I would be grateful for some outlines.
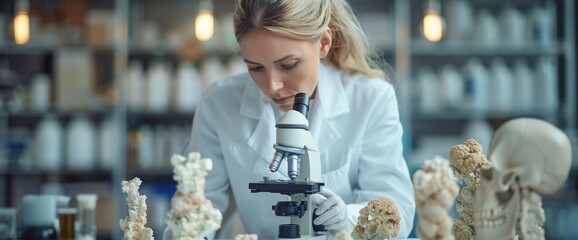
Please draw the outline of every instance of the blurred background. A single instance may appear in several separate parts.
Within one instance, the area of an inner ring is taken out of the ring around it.
[[[197,99],[207,85],[224,77],[246,71],[232,29],[233,0],[0,0],[0,209],[16,208],[16,225],[20,226],[23,196],[29,194],[49,194],[71,196],[70,206],[76,206],[75,195],[82,193],[98,194],[96,221],[98,239],[120,239],[118,220],[127,216],[125,194],[121,192],[121,181],[139,177],[143,182],[140,193],[147,195],[149,226],[155,230],[155,236],[159,237],[174,188],[169,160],[171,155],[185,150]],[[405,157],[412,173],[426,160],[438,155],[448,158],[449,148],[469,138],[475,138],[485,149],[489,146],[493,131],[507,120],[518,117],[532,117],[547,120],[565,131],[571,138],[575,154],[577,145],[576,22],[576,2],[571,0],[349,0],[375,49],[392,67],[391,81],[396,88],[404,130]],[[542,196],[546,219],[546,239],[573,239],[578,233],[578,228],[572,228],[578,219],[578,162],[575,155],[570,176],[561,190],[554,194]]]

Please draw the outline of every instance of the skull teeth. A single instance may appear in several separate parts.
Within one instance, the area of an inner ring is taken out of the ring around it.
[[[501,217],[496,219],[491,219],[479,220],[475,221],[475,226],[481,228],[495,228],[496,226],[500,226],[504,224],[505,224],[506,220],[505,217]]]
[[[501,206],[499,206],[494,208],[480,209],[475,210],[474,214],[475,222],[475,226],[481,228],[495,228],[495,227],[506,223],[506,216],[501,216],[503,211]]]

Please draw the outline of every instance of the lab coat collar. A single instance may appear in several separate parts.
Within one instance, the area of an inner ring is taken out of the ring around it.
[[[342,85],[341,75],[322,63],[320,67],[316,97],[312,109],[316,111],[311,113],[310,122],[310,131],[318,143],[319,151],[322,154],[328,150],[330,146],[338,140],[341,136],[337,130],[329,123],[330,119],[349,112],[349,106],[347,103],[345,92]],[[272,146],[275,142],[275,132],[274,130],[276,121],[273,110],[274,105],[263,94],[250,78],[246,84],[241,102],[240,113],[248,117],[259,120],[254,130],[248,139],[247,144],[265,160],[269,162],[273,156],[274,150]],[[280,173],[287,177],[286,164],[282,164],[279,170]]]

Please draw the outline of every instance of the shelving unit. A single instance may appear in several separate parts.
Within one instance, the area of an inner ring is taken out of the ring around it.
[[[352,6],[359,16],[365,13],[385,13],[387,40],[378,50],[395,72],[393,82],[397,92],[402,123],[404,127],[404,142],[407,161],[413,161],[419,140],[424,136],[458,135],[470,119],[481,118],[495,128],[508,119],[519,117],[535,117],[549,120],[570,133],[577,134],[576,99],[575,17],[575,2],[571,0],[514,0],[498,1],[470,0],[474,4],[494,9],[509,5],[530,8],[535,2],[553,4],[561,17],[557,18],[557,39],[544,46],[532,43],[518,47],[500,46],[490,47],[469,41],[429,43],[421,39],[418,21],[421,17],[422,1],[392,0],[350,0]],[[109,10],[113,13],[113,36],[109,46],[72,46],[89,51],[101,71],[96,71],[94,79],[98,86],[101,102],[97,108],[84,111],[92,122],[99,123],[106,119],[111,119],[115,130],[112,136],[118,148],[112,152],[114,166],[110,169],[96,169],[86,172],[64,170],[56,173],[46,172],[33,169],[2,168],[4,147],[0,147],[0,195],[0,206],[17,205],[20,196],[14,192],[16,182],[25,179],[32,185],[26,192],[38,193],[43,183],[57,183],[68,186],[77,182],[89,184],[97,183],[99,190],[106,189],[107,205],[104,214],[108,225],[103,232],[99,232],[99,238],[121,239],[121,233],[116,222],[127,214],[125,194],[121,192],[120,181],[139,177],[145,182],[147,191],[155,192],[159,189],[171,190],[169,186],[173,183],[168,153],[154,161],[166,163],[162,167],[140,168],[136,148],[142,126],[167,128],[171,126],[178,126],[184,129],[190,128],[194,114],[178,112],[173,108],[163,112],[135,111],[128,106],[126,78],[131,61],[142,61],[145,71],[151,62],[161,60],[167,62],[172,70],[185,58],[197,67],[210,57],[215,57],[223,63],[240,54],[233,50],[222,51],[214,47],[192,57],[183,57],[182,51],[163,45],[143,47],[139,41],[142,27],[149,21],[158,21],[162,26],[158,26],[159,36],[166,36],[171,21],[190,23],[196,11],[198,0],[172,0],[168,1],[146,0],[110,0],[106,1],[89,1],[95,8]],[[508,62],[516,58],[535,59],[545,56],[553,57],[558,61],[559,106],[555,109],[539,108],[480,112],[467,109],[445,109],[433,112],[422,112],[415,102],[416,73],[420,66],[428,64],[435,68],[448,64],[461,64],[474,55],[485,63],[496,57],[502,57]],[[46,72],[55,83],[54,57],[57,51],[71,46],[16,45],[4,40],[0,46],[0,68],[14,68],[20,71],[22,81],[28,83],[34,72]],[[8,132],[14,125],[32,131],[47,113],[29,111],[11,112],[2,110],[0,114],[0,146],[4,146]],[[222,16],[231,12],[233,2],[229,0],[215,0],[215,16]],[[76,112],[60,112],[53,108],[49,111],[64,125],[72,119]],[[180,153],[187,144],[186,138],[179,138],[170,153]],[[544,198],[550,206],[558,206],[567,195]],[[569,185],[578,186],[578,172],[573,168]],[[154,193],[151,198],[165,200],[165,193],[160,194]],[[0,4],[0,9],[9,9],[11,4]],[[412,172],[418,164],[410,164]],[[575,191],[567,191],[576,199]],[[73,189],[78,190],[78,186],[74,184]],[[452,0],[440,0],[445,3]],[[4,19],[10,19],[8,13]],[[108,93],[105,86],[110,87]]]
[[[470,0],[476,12],[483,7],[495,12],[506,6],[520,6],[527,11],[538,4],[553,6],[556,12],[554,40],[545,45],[530,42],[524,45],[513,47],[506,44],[500,44],[490,47],[486,45],[470,41],[453,41],[446,39],[436,43],[427,42],[419,32],[424,1],[415,1],[395,0],[396,26],[396,68],[401,117],[406,139],[406,156],[412,172],[419,168],[422,160],[438,155],[447,155],[451,146],[463,141],[459,138],[470,120],[478,119],[488,123],[494,130],[509,119],[520,117],[531,117],[544,119],[563,129],[572,139],[576,139],[576,68],[575,49],[576,37],[575,2],[571,0],[501,1],[486,1]],[[415,92],[418,88],[417,73],[421,66],[428,65],[436,71],[447,64],[463,65],[470,57],[475,57],[485,64],[497,57],[503,58],[508,65],[518,58],[534,61],[542,57],[552,57],[558,64],[556,70],[558,87],[557,92],[558,105],[554,108],[533,107],[525,110],[519,109],[511,109],[504,111],[491,111],[481,112],[467,108],[455,109],[441,107],[439,111],[425,112],[421,110],[416,99]],[[560,239],[570,238],[575,235],[567,233],[571,227],[565,222],[572,222],[572,218],[577,216],[578,208],[575,203],[578,196],[578,175],[575,166],[570,172],[570,179],[556,195],[543,196],[547,222],[545,228],[547,238]],[[444,6],[454,0],[442,0],[442,14],[445,13]],[[432,144],[430,149],[421,151],[421,144]],[[574,163],[578,159],[575,155]]]

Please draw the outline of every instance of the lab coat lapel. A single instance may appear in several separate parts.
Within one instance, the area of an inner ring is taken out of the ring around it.
[[[324,64],[321,64],[319,74],[316,98],[314,109],[316,111],[311,115],[310,124],[310,129],[313,135],[316,140],[321,154],[325,153],[335,142],[341,138],[341,135],[331,123],[331,119],[345,113],[349,112],[349,108],[341,81],[341,76]]]
[[[246,84],[241,104],[240,113],[257,121],[257,125],[247,140],[246,143],[267,165],[263,165],[264,167],[268,166],[269,162],[272,158],[275,150],[274,150],[273,145],[276,141],[275,130],[276,121],[270,101],[263,96],[262,93],[254,83],[250,79]],[[286,163],[281,165],[278,172],[288,178]]]

